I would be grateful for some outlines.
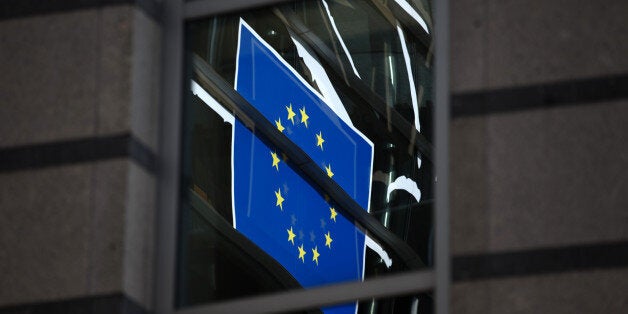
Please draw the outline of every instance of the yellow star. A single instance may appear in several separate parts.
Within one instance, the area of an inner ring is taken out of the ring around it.
[[[330,207],[330,219],[332,219],[335,223],[336,221],[336,219],[337,213],[333,207]]]
[[[308,125],[308,123],[307,121],[309,118],[305,111],[305,107],[301,108],[303,109],[299,109],[301,116],[301,122],[305,124],[307,128]]]
[[[295,232],[294,234],[292,226],[290,229],[286,229],[288,233],[288,241],[292,242],[293,246],[294,244]]]
[[[323,144],[325,141],[322,136],[322,132],[319,132],[319,134],[316,134],[317,142],[316,146],[320,146],[321,150],[323,150]]]
[[[276,168],[277,172],[278,170],[278,165],[280,161],[277,154],[275,152],[271,152],[272,160],[273,158],[272,166]]]
[[[295,115],[296,115],[294,111],[293,112],[292,104],[288,105],[290,106],[286,106],[286,108],[288,112],[288,120],[290,120],[294,125],[294,119]]]
[[[283,132],[285,128],[283,126],[281,123],[280,117],[278,120],[275,120],[275,125],[276,123],[277,129],[281,132]]]
[[[331,170],[331,165],[329,165],[325,167],[325,169],[327,173],[328,177],[332,178],[334,174]]]
[[[304,262],[304,256],[306,255],[306,251],[304,250],[303,245],[302,245],[298,247],[299,253],[299,254],[298,258],[302,259],[302,262]]]
[[[325,245],[329,247],[331,250],[331,242],[333,241],[330,235],[330,234],[329,230],[327,234],[325,234],[325,236],[326,240],[324,241],[326,242]]]
[[[315,261],[318,266],[318,258],[320,255],[317,250],[317,248],[316,246],[313,250],[312,248],[313,257],[312,261]]]
[[[281,196],[281,192],[279,188],[275,193],[277,199],[276,204],[277,207],[278,205],[283,212],[282,203],[284,202],[284,198]]]

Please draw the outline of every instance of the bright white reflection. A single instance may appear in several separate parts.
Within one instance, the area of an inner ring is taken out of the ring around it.
[[[212,97],[198,84],[193,80],[191,80],[191,92],[197,96],[214,111],[223,118],[224,121],[229,123],[233,125],[235,121],[235,117],[230,113]]]
[[[419,110],[416,89],[411,66],[411,62],[409,54],[406,43],[404,33],[398,23],[397,25],[397,29],[402,47],[402,50],[405,62],[409,83],[409,88],[411,96],[412,103],[414,114],[414,118],[416,129],[420,132]]]
[[[352,58],[336,26],[334,19],[331,15],[328,5],[325,0],[321,0],[325,8],[328,17],[331,23],[333,29],[347,57],[348,58],[353,70],[354,74],[360,78],[361,78],[355,66]]]
[[[389,55],[387,59],[388,59],[388,63],[389,67],[391,84],[392,84],[394,88],[395,85],[395,81],[394,80],[395,76],[395,72],[393,66],[393,60],[392,55]]]
[[[367,236],[366,235],[365,242],[366,246],[378,254],[388,268],[390,268],[392,264],[392,260],[384,249],[376,242],[371,238]]]
[[[325,70],[317,59],[307,51],[299,40],[291,36],[292,40],[296,46],[299,57],[301,57],[312,75],[312,79],[316,82],[324,99],[326,104],[348,125],[353,126],[352,122],[347,112],[335,90]]]
[[[409,14],[413,19],[417,21],[426,32],[428,34],[430,34],[427,25],[425,21],[419,14],[407,1],[403,0],[395,0],[395,2],[399,4],[401,8]]]
[[[416,199],[417,203],[421,200],[421,193],[418,187],[416,182],[411,179],[404,176],[400,176],[388,185],[387,192],[387,197],[389,197],[391,193],[395,190],[403,190],[411,194]]]

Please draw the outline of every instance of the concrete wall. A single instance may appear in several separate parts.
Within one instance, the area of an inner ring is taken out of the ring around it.
[[[150,310],[152,290],[156,185],[154,153],[157,148],[161,30],[156,20],[140,8],[130,4],[106,5],[99,3],[85,7],[72,7],[73,2],[59,1],[59,11],[39,12],[37,2],[25,2],[23,7],[15,3],[16,16],[3,15],[0,24],[0,144],[4,163],[0,175],[0,274],[0,308],[7,312],[31,312],[38,309],[48,312],[86,311],[90,309],[117,312]],[[148,153],[148,162],[137,162],[132,146]],[[79,300],[67,307],[61,300]]]
[[[451,230],[454,282],[452,290],[452,313],[624,313],[628,307],[626,255],[628,236],[628,145],[628,95],[612,92],[617,87],[626,92],[625,84],[608,88],[615,81],[609,78],[628,74],[628,44],[623,33],[627,25],[628,3],[624,1],[531,1],[463,0],[451,2],[451,81],[454,104],[459,110],[455,110],[451,127]],[[595,248],[610,246],[623,250],[607,258],[623,258],[623,265],[597,257]],[[590,88],[585,84],[600,84],[599,92],[581,99],[580,87]],[[522,257],[507,265],[503,265],[509,256]],[[464,106],[491,104],[475,110]],[[566,101],[558,101],[547,95],[553,94]],[[469,259],[481,262],[470,267]],[[530,98],[529,106],[521,101]],[[509,109],[515,103],[517,110]]]

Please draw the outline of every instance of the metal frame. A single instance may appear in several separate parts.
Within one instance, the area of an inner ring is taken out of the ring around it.
[[[332,305],[350,301],[393,296],[406,293],[426,291],[434,286],[434,275],[432,271],[417,271],[408,273],[387,276],[374,279],[368,279],[362,282],[351,282],[322,287],[294,290],[272,294],[258,296],[230,301],[220,302],[194,308],[180,310],[176,313],[185,314],[224,313],[272,313],[314,308]]]
[[[435,286],[435,304],[436,314],[445,314],[449,313],[450,300],[449,296],[451,281],[451,273],[449,243],[449,175],[449,126],[450,122],[449,57],[449,0],[435,0],[434,12],[435,30],[435,92],[434,134],[435,138],[435,171],[437,179],[435,189],[435,264],[436,281]]]
[[[176,252],[178,194],[180,164],[181,120],[181,100],[183,80],[183,27],[182,10],[183,2],[179,0],[163,0],[162,33],[162,89],[160,115],[160,138],[158,155],[158,193],[156,239],[156,246],[154,306],[155,313],[174,313],[174,296]]]
[[[156,314],[183,313],[187,314],[225,312],[270,312],[299,310],[367,298],[391,296],[434,289],[436,313],[444,314],[449,312],[450,260],[449,250],[448,167],[449,92],[448,43],[448,0],[435,0],[435,52],[437,56],[435,71],[436,103],[435,118],[435,166],[437,179],[436,186],[435,224],[435,267],[433,271],[410,272],[357,282],[339,284],[303,290],[296,290],[239,299],[180,310],[174,308],[176,253],[176,244],[178,217],[181,128],[181,105],[183,98],[183,37],[183,28],[185,21],[229,11],[249,9],[258,6],[281,2],[277,0],[240,0],[236,1],[200,0],[188,2],[181,0],[163,0],[162,73],[162,100],[160,116],[161,123],[158,168],[159,179],[155,275],[154,308]]]

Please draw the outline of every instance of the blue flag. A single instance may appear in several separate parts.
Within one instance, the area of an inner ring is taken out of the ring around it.
[[[333,201],[318,192],[286,163],[286,157],[278,150],[265,144],[237,119],[234,125],[232,160],[233,215],[234,227],[280,263],[304,287],[347,281],[363,280],[364,273],[365,235],[352,222],[340,214]],[[337,183],[359,204],[365,209],[369,206],[373,152],[373,144],[357,130],[340,119],[325,102],[323,97],[315,90],[242,20],[240,26],[235,85],[236,90],[284,134],[310,156],[320,167],[321,171]],[[323,309],[327,313],[356,313],[356,304]]]

